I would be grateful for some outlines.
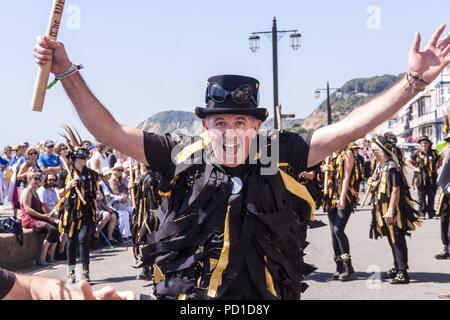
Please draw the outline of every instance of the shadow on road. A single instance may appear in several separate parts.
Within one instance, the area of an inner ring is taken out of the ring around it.
[[[440,273],[413,272],[410,272],[409,275],[411,283],[449,283],[449,289],[450,287],[450,274]],[[336,280],[331,280],[332,273],[314,272],[306,277],[304,281],[312,281],[324,283],[327,282],[334,281]],[[374,274],[370,274],[362,272],[355,272],[351,281],[360,280],[366,280]]]
[[[442,273],[436,273],[416,272],[410,272],[409,274],[411,283],[449,283],[450,285],[450,274]]]
[[[119,283],[134,280],[136,280],[136,276],[127,276],[125,277],[113,277],[107,278],[100,280],[93,280],[92,279],[91,284],[94,285],[105,283]]]
[[[315,272],[305,277],[305,281],[326,282],[335,281],[337,280],[331,280],[331,278],[333,274],[331,273]],[[353,275],[351,280],[348,281],[357,280],[366,280],[369,276],[369,274],[362,272],[355,272]]]

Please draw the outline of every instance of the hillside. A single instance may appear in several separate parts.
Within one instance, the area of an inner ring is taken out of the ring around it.
[[[343,98],[337,99],[335,92],[330,97],[332,113],[332,118],[333,122],[339,121],[356,108],[369,101],[397,82],[404,74],[398,76],[390,75],[385,75],[366,78],[360,78],[351,80],[344,84],[340,89],[343,94]],[[303,127],[308,130],[319,128],[327,124],[327,102],[326,99],[304,120]]]
[[[339,121],[357,107],[367,102],[377,95],[378,95],[398,81],[403,74],[398,76],[390,75],[375,76],[368,78],[361,78],[353,79],[344,84],[339,90],[344,94],[339,100],[334,92],[330,97],[332,109],[332,116],[333,122]],[[194,130],[200,129],[201,122],[193,112],[171,110],[158,113],[150,117],[145,121],[141,122],[137,127],[142,128],[145,124],[145,130],[162,134],[162,133],[173,132],[177,129],[193,135]],[[287,129],[298,132],[305,130],[316,129],[326,125],[327,119],[327,104],[326,99],[305,119],[283,119],[283,129]],[[262,128],[267,129],[273,128],[273,118],[269,118],[264,123]]]

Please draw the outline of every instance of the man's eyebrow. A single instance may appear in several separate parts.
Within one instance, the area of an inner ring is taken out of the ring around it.
[[[221,120],[221,121],[225,121],[224,118],[219,117],[219,118],[214,119],[214,122]]]

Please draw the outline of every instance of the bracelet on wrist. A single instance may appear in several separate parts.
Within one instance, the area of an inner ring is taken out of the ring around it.
[[[430,83],[417,75],[410,73],[412,72],[407,72],[406,77],[406,79],[408,83],[409,84],[405,85],[405,89],[410,88],[413,94],[419,92],[424,91],[425,89]]]
[[[76,65],[72,63],[70,67],[65,71],[59,74],[57,74],[56,73],[55,78],[47,87],[47,89],[51,89],[57,82],[72,75],[76,73],[80,70],[84,68],[84,67],[82,64],[78,65]]]

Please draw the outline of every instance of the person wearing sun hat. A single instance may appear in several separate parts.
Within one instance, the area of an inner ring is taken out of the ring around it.
[[[403,165],[403,159],[398,157],[395,141],[388,135],[378,137],[372,141],[372,149],[377,162],[380,163],[374,176],[372,196],[373,205],[371,226],[370,231],[370,238],[378,238],[386,235],[393,254],[394,266],[387,272],[386,277],[390,280],[391,284],[405,284],[409,283],[408,267],[408,250],[405,236],[421,225],[421,221],[417,212],[412,204],[412,198],[410,194],[408,185],[402,169]]]
[[[90,155],[89,151],[84,145],[76,130],[75,131],[64,125],[65,133],[63,136],[66,140],[69,151],[68,155],[71,160],[70,166],[66,167],[67,175],[63,184],[61,199],[57,206],[59,211],[59,206],[63,205],[63,210],[60,211],[59,228],[60,233],[65,233],[67,237],[67,260],[68,266],[67,281],[74,284],[76,280],[75,272],[78,248],[79,248],[80,260],[82,267],[82,280],[90,282],[90,245],[97,221],[97,210],[96,206],[98,173],[88,168],[86,163]]]
[[[437,184],[438,170],[441,160],[440,156],[438,154],[432,147],[432,141],[425,135],[418,138],[417,141],[422,147],[406,159],[406,164],[414,171],[413,184],[417,189],[419,200],[419,212],[424,219],[427,213],[431,220],[435,215],[434,202],[437,190]]]

